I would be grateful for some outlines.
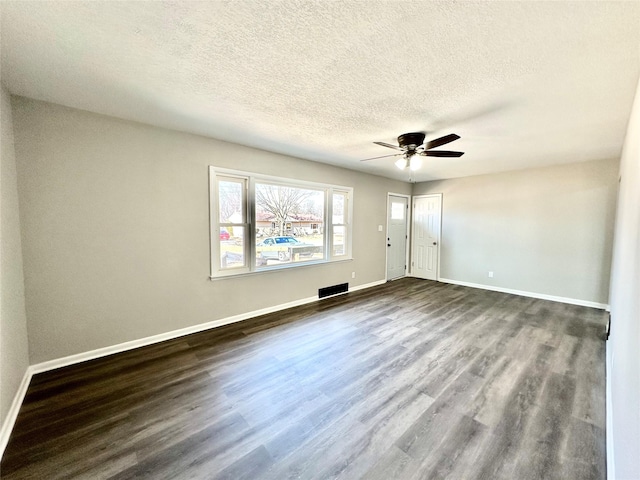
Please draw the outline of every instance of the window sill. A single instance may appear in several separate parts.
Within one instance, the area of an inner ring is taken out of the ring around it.
[[[285,270],[298,269],[303,269],[320,266],[352,262],[354,257],[349,257],[339,260],[310,262],[302,264],[289,264],[271,267],[267,269],[253,270],[255,271],[233,274],[229,273],[222,275],[208,277],[211,281],[215,281],[229,279],[233,278],[233,279],[276,272],[280,272]]]

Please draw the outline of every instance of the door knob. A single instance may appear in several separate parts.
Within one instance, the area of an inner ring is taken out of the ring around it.
[[[389,247],[392,245],[389,243],[386,245]]]
[[[437,246],[437,242],[433,242],[434,247],[436,244]]]

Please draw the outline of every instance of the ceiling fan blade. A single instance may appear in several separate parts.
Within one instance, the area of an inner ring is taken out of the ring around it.
[[[404,155],[404,153],[400,153],[396,154],[386,155],[382,156],[369,158],[360,160],[361,161],[366,161],[383,158],[390,157],[392,157]]]
[[[456,140],[461,137],[455,134],[450,134],[445,136],[435,139],[426,143],[424,147],[426,151],[427,150],[441,146]]]
[[[398,150],[404,151],[403,149],[398,146],[390,144],[383,142],[372,142],[375,144],[386,147]]]
[[[458,157],[462,156],[465,152],[449,151],[440,151],[434,150],[436,151],[426,151],[421,153],[422,156],[443,157]]]

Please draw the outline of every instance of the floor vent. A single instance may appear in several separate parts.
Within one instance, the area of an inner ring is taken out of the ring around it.
[[[348,283],[345,283],[332,286],[321,288],[318,291],[318,298],[322,298],[342,293],[348,292],[349,285]]]

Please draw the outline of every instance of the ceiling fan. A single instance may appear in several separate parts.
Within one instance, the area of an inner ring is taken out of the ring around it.
[[[425,132],[404,133],[398,137],[398,146],[383,142],[373,142],[375,144],[401,151],[400,153],[375,157],[362,160],[360,161],[367,161],[382,158],[398,156],[403,156],[394,164],[401,169],[409,168],[416,171],[421,165],[421,159],[414,156],[451,157],[461,157],[465,152],[437,150],[430,150],[454,141],[460,138],[457,134],[450,134],[425,143],[424,144]]]

